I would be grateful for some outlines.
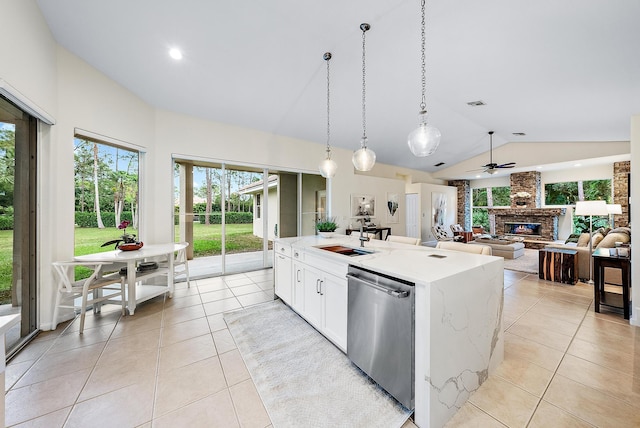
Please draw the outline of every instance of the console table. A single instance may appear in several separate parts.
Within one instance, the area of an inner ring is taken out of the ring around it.
[[[594,308],[595,312],[600,312],[600,306],[603,305],[616,308],[622,308],[625,320],[630,318],[630,303],[629,298],[631,283],[631,264],[630,257],[618,256],[616,250],[617,249],[601,248],[595,250],[593,254],[594,284],[595,303]],[[604,276],[604,269],[605,267],[622,269],[622,294],[605,291]]]

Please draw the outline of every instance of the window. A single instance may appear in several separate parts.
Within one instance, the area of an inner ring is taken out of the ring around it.
[[[100,247],[103,243],[117,239],[124,233],[116,228],[124,219],[130,223],[126,230],[127,234],[138,234],[139,203],[138,176],[139,152],[79,136],[74,139],[75,220],[75,255],[80,255],[113,250],[115,246]],[[87,274],[79,269],[77,275]]]
[[[545,205],[573,205],[576,201],[587,200],[604,200],[608,203],[611,203],[612,188],[610,179],[604,179],[600,180],[593,180],[569,182],[551,183],[545,184]]]
[[[479,188],[472,189],[472,226],[482,226],[487,232],[490,228],[488,213],[488,208],[497,207],[509,207],[511,203],[510,200],[510,186],[505,186],[501,187]]]
[[[261,197],[262,195],[258,193],[257,195],[256,193],[256,218],[259,219],[261,218]]]

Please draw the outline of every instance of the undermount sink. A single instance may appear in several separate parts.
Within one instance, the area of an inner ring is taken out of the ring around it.
[[[339,254],[348,256],[352,256],[369,255],[375,252],[371,250],[366,250],[362,248],[356,248],[339,245],[333,245],[331,246],[317,246],[317,248]]]

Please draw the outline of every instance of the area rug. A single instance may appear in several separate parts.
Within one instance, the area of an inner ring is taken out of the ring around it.
[[[504,259],[504,269],[512,270],[521,272],[538,274],[538,266],[539,262],[538,255],[538,250],[534,249],[530,249],[524,248],[524,255],[518,258],[514,259]]]
[[[243,358],[275,428],[300,427],[401,427],[411,413],[381,389],[348,360],[346,356],[281,301],[277,300],[238,311],[225,314],[224,318]]]

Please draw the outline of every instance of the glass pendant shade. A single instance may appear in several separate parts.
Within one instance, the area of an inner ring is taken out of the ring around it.
[[[434,153],[439,146],[441,135],[440,131],[436,128],[427,124],[427,112],[423,110],[419,114],[419,126],[410,133],[408,137],[408,145],[414,156],[421,157],[429,156]]]
[[[335,176],[338,167],[336,162],[328,157],[319,163],[319,170],[322,177],[327,178],[331,178]]]
[[[366,138],[361,139],[361,148],[354,152],[352,160],[354,166],[357,170],[362,171],[368,171],[372,169],[374,165],[376,160],[376,156],[375,152],[370,149],[366,147]]]

